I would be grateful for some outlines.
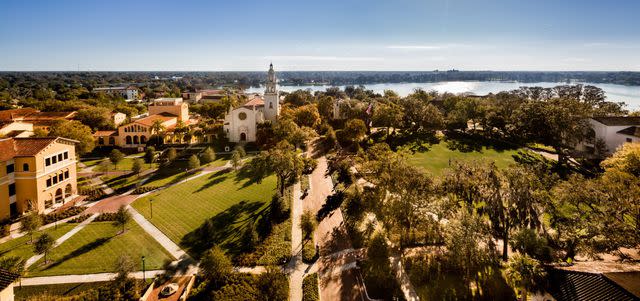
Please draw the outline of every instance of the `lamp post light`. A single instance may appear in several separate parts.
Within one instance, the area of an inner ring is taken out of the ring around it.
[[[143,276],[143,280],[146,284],[145,266],[145,257],[144,255],[141,257],[142,261],[142,266]]]

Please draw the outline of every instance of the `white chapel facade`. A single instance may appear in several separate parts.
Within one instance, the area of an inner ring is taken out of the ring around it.
[[[264,96],[254,95],[250,96],[248,101],[243,105],[229,111],[225,117],[223,128],[230,142],[252,142],[256,141],[256,136],[258,124],[268,121],[273,122],[277,120],[280,111],[279,98],[279,93],[277,87],[277,82],[275,72],[271,63],[270,65]]]

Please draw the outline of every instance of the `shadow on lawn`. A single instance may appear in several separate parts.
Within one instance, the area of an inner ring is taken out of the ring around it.
[[[506,150],[514,150],[518,148],[507,143],[485,137],[481,135],[456,132],[447,132],[445,139],[448,149],[463,152],[482,152],[483,148],[492,149],[498,152],[502,152]]]
[[[92,242],[88,243],[66,255],[58,260],[47,266],[42,270],[47,270],[55,267],[65,262],[66,261],[82,255],[108,242],[112,237],[107,238],[103,237],[97,239]]]
[[[254,172],[252,169],[250,162],[249,162],[245,164],[236,172],[235,178],[235,182],[237,183],[243,181],[244,181],[242,188],[245,188],[254,184],[258,184],[256,179],[254,176]]]
[[[249,222],[254,222],[263,212],[267,207],[260,209],[265,203],[254,201],[242,201],[236,204],[208,219],[196,229],[184,236],[179,244],[196,258],[200,258],[203,253],[215,245],[218,245],[223,248],[229,250],[230,255],[234,255],[241,250],[240,243],[237,239],[244,233],[244,229]]]
[[[229,172],[227,169],[213,173],[208,179],[211,181],[209,181],[196,190],[194,193],[200,192],[205,190],[211,187],[224,181],[226,178],[225,174]]]

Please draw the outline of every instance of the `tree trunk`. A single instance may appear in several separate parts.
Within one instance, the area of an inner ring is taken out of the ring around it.
[[[504,233],[503,234],[503,252],[502,257],[503,261],[507,261],[508,259],[508,247],[509,231],[505,229]]]

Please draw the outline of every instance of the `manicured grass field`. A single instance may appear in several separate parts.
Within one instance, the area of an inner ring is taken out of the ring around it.
[[[48,256],[49,263],[43,267],[43,258],[30,267],[30,276],[40,276],[113,272],[118,258],[122,255],[128,255],[137,266],[137,270],[141,270],[141,256],[145,256],[147,270],[157,269],[162,267],[165,260],[173,260],[172,256],[136,223],[132,221],[127,224],[127,231],[123,234],[117,235],[119,229],[113,226],[111,222],[93,222],[59,246],[53,249]]]
[[[90,282],[86,283],[53,284],[49,285],[23,286],[16,285],[14,288],[15,300],[29,300],[38,296],[45,295],[49,297],[67,297],[76,295],[92,289],[98,289],[102,286],[110,284],[109,282]],[[48,300],[54,300],[53,299],[46,299]]]
[[[148,186],[161,187],[170,184],[176,183],[187,178],[197,174],[200,172],[186,172],[184,171],[187,165],[186,161],[175,162],[172,167],[159,167],[159,170],[142,186]],[[217,167],[224,166],[229,159],[228,154],[223,156],[217,156],[216,160],[213,161],[207,164],[204,164],[200,167]]]
[[[242,234],[240,229],[250,221],[255,221],[256,215],[262,210],[266,208],[275,191],[276,181],[275,176],[269,176],[259,184],[253,183],[248,179],[238,177],[236,172],[219,172],[208,175],[168,188],[157,193],[135,201],[132,205],[136,210],[142,214],[171,239],[177,243],[181,243],[188,249],[197,248],[182,240],[187,236],[186,241],[191,241],[195,244],[215,242],[232,253],[236,252],[232,243]],[[211,227],[210,232],[206,232],[209,242],[197,241],[195,231],[208,220]],[[151,218],[149,199],[153,199],[153,217]]]
[[[33,251],[34,245],[30,243],[30,235],[26,235],[21,237],[8,241],[0,245],[0,257],[4,257],[17,256],[22,258],[26,260],[27,259],[35,255]],[[34,244],[37,239],[42,233],[47,233],[55,239],[60,237],[69,231],[78,224],[74,224],[61,223],[56,227],[52,227],[34,234],[33,236]]]
[[[94,167],[93,171],[115,171],[113,170],[121,171],[125,171],[132,170],[134,160],[138,158],[130,158],[128,156],[118,163],[117,166],[112,164],[110,160],[107,158],[98,161],[103,161],[108,163],[108,165],[104,166],[100,164],[100,162],[97,163],[97,166]],[[156,167],[159,165],[156,163],[148,164],[144,163],[142,169],[143,170]],[[140,159],[144,160],[144,158],[139,158]]]
[[[450,147],[449,143],[444,140],[437,144],[425,145],[430,149],[423,152],[418,151],[409,156],[409,162],[416,166],[422,167],[434,176],[438,176],[442,174],[445,169],[449,167],[449,161],[459,161],[484,160],[495,162],[497,168],[504,168],[515,162],[513,156],[518,153],[518,149],[500,150],[484,146],[468,151],[463,151]]]

